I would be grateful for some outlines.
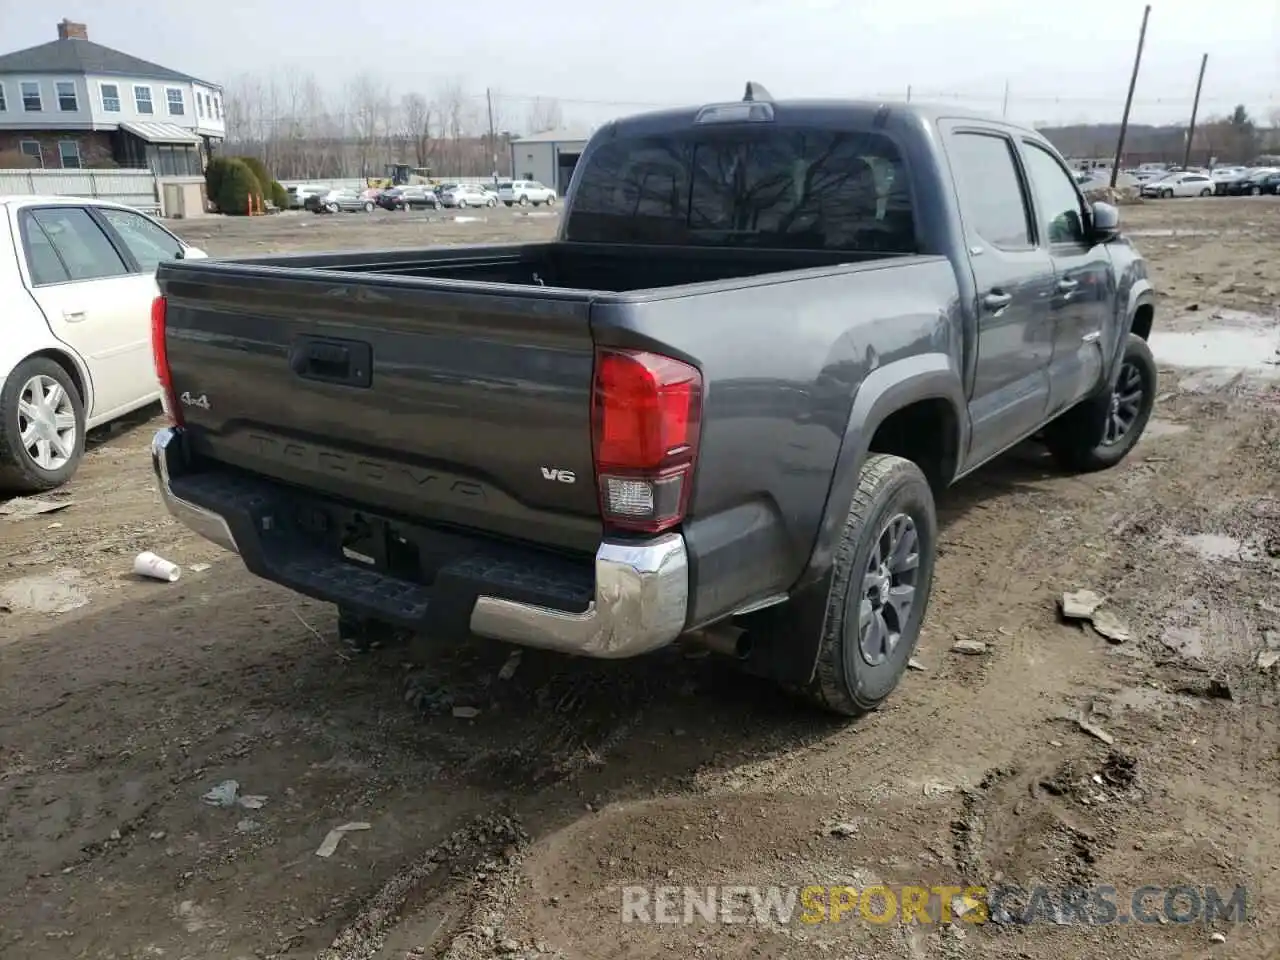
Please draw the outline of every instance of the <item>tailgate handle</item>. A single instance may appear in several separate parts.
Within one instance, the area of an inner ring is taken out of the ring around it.
[[[371,384],[372,351],[369,344],[363,342],[305,337],[296,342],[290,354],[290,366],[294,373],[301,378],[330,383],[368,388]]]

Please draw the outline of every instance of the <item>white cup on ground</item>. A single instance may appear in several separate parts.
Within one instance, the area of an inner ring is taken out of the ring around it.
[[[153,579],[169,582],[175,582],[180,578],[181,568],[177,565],[149,551],[141,553],[135,558],[134,571],[137,575]]]

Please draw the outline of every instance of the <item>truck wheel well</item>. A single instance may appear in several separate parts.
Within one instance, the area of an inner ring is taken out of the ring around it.
[[[1144,341],[1148,340],[1153,325],[1154,315],[1154,306],[1148,303],[1143,303],[1136,309],[1132,325],[1132,332]]]
[[[27,359],[33,359],[38,358],[47,359],[59,365],[66,373],[78,392],[82,403],[87,407],[88,401],[85,382],[77,366],[68,355],[55,349],[45,349],[32,354]]]
[[[950,403],[942,399],[934,398],[916,402],[893,413],[879,425],[871,441],[868,452],[896,455],[914,462],[924,473],[935,493],[939,493],[947,487],[955,475],[958,455],[958,426],[956,414]]]

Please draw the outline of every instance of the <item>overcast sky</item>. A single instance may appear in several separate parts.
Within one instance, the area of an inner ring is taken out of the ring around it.
[[[454,79],[478,95],[491,86],[499,96],[505,126],[519,130],[532,97],[558,97],[568,122],[588,124],[648,107],[736,99],[747,79],[758,80],[775,96],[900,97],[954,101],[999,114],[1007,82],[1010,118],[1029,123],[1119,120],[1144,4],[1138,0],[920,0],[875,4],[850,0],[650,0],[644,2],[493,0],[479,4],[358,3],[353,0],[220,0],[214,3],[163,4],[150,0],[62,0],[49,8],[24,0],[0,0],[0,48],[19,49],[55,38],[55,23],[63,16],[88,23],[90,39],[184,72],[230,85],[240,73],[269,74],[289,67],[311,73],[333,88],[360,70],[374,71],[399,93],[414,89],[427,93]],[[1201,116],[1222,114],[1241,101],[1264,123],[1280,110],[1280,0],[1233,0],[1229,3],[1158,0],[1153,6],[1134,114],[1134,122],[1186,122],[1201,54],[1209,53]]]

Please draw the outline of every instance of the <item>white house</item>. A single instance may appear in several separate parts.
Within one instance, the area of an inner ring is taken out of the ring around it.
[[[65,20],[57,25],[57,40],[0,56],[0,167],[6,154],[20,154],[46,168],[119,167],[150,168],[159,176],[196,176],[203,172],[203,156],[225,136],[222,87],[89,41],[86,25]]]
[[[561,197],[566,192],[572,173],[589,138],[577,132],[565,130],[551,130],[510,141],[513,179],[534,180],[554,189]]]

